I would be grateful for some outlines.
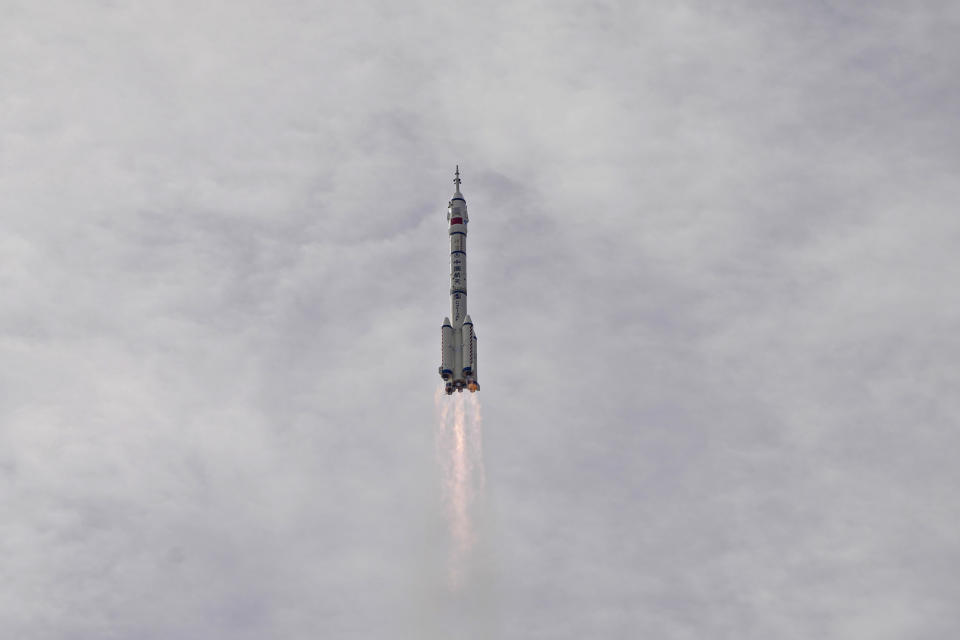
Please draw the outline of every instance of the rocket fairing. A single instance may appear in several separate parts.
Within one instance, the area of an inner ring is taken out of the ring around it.
[[[438,370],[445,384],[445,391],[449,395],[455,391],[462,392],[465,387],[472,392],[479,390],[477,371],[477,340],[471,318],[467,313],[467,291],[466,246],[468,216],[466,202],[460,190],[460,173],[457,165],[454,182],[456,191],[449,203],[447,215],[451,253],[451,317],[445,318],[441,329],[441,365]]]

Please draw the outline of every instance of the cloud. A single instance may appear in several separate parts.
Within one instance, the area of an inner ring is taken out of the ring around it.
[[[16,637],[447,637],[453,624],[464,637],[704,637],[947,637],[958,628],[953,462],[958,306],[953,302],[956,175],[955,10],[947,4],[869,6],[670,3],[330,4],[291,1],[278,4],[126,6],[95,2],[12,6],[0,31],[4,126],[0,139],[0,276],[1,556],[8,587],[0,593],[0,621]],[[470,305],[480,344],[488,492],[477,582],[459,596],[444,592],[437,549],[444,544],[432,436],[440,324],[447,311],[445,207],[454,163],[460,163],[470,212]]]

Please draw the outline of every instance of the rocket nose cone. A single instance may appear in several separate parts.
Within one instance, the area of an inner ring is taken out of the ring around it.
[[[442,327],[443,326],[452,326],[449,318],[445,316]]]
[[[464,322],[464,324],[473,324],[470,315],[468,314],[465,319]]]
[[[451,200],[451,203],[458,200],[464,202],[465,201],[461,192],[460,185],[461,183],[459,170],[459,166],[457,165],[454,182],[455,186],[455,192]]]

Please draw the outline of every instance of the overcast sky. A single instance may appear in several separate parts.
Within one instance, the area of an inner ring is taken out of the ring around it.
[[[28,640],[581,638],[928,640],[960,637],[960,431],[960,125],[960,8],[954,2],[425,2],[0,0],[0,626],[3,636]],[[443,582],[445,535],[433,433],[441,321],[449,313],[446,208],[457,162],[470,212],[470,309],[478,336],[487,484],[475,573],[463,591],[450,593]]]

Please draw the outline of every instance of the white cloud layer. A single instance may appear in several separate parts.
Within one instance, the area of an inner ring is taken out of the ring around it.
[[[958,79],[960,13],[954,3],[554,2],[484,3],[138,2],[5,2],[0,29],[0,489],[0,621],[5,636],[41,640],[95,638],[744,638],[943,639],[960,635],[960,510],[957,506],[960,324]],[[488,496],[475,582],[461,595],[443,591],[443,525],[432,437],[441,320],[448,312],[445,207],[455,162],[460,162],[470,213],[471,312],[479,334]]]

